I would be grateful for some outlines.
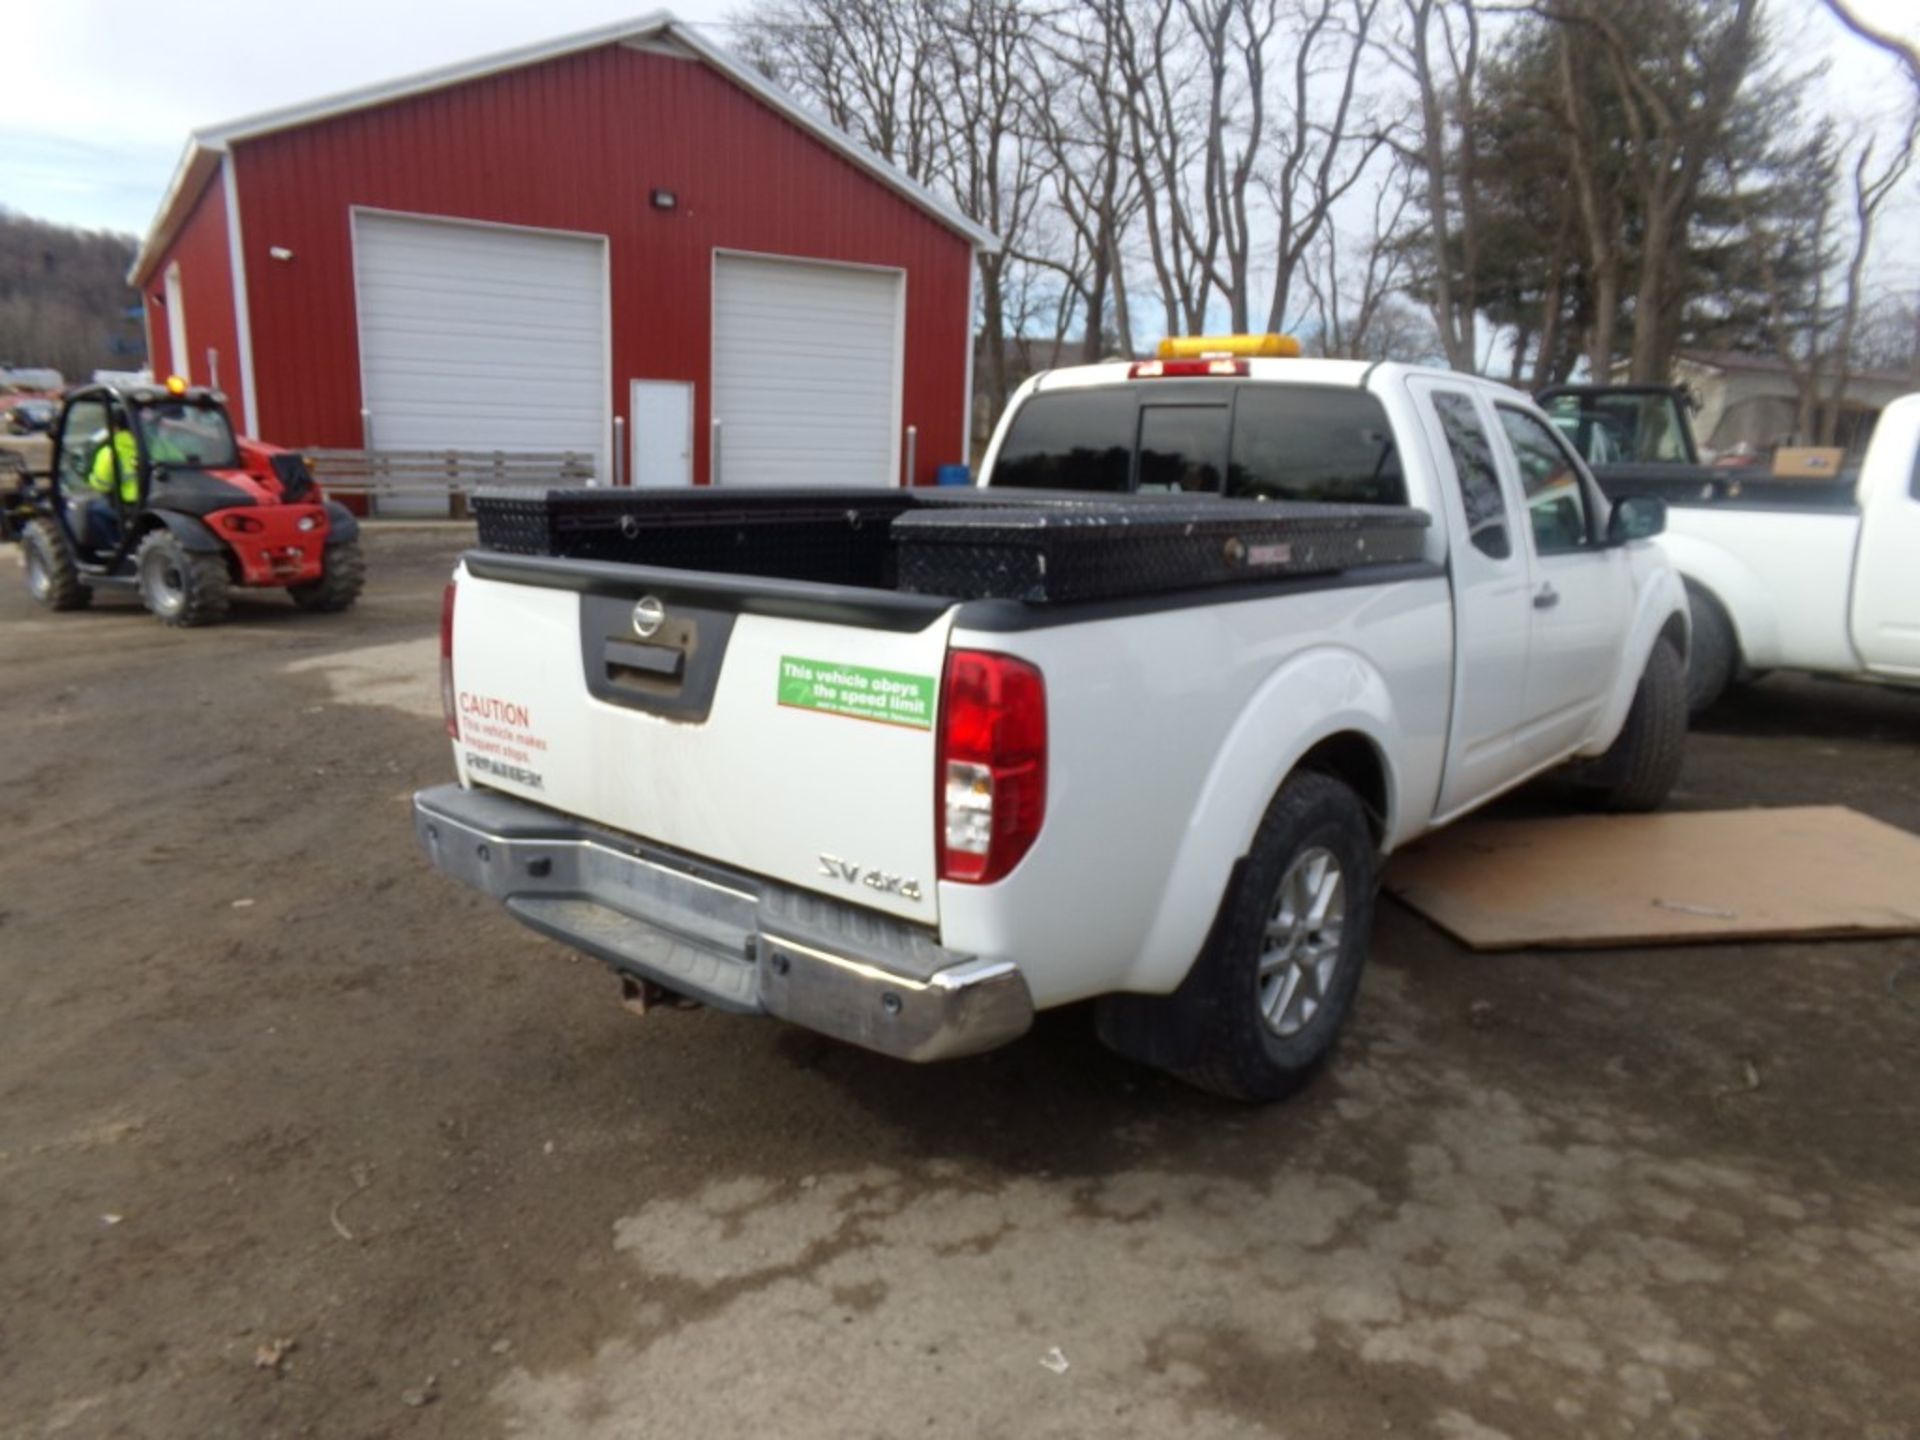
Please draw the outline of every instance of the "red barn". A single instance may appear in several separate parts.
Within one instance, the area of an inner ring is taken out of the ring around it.
[[[145,298],[153,371],[225,388],[243,430],[300,447],[592,452],[602,479],[638,483],[931,483],[936,466],[966,459],[974,250],[995,238],[670,16],[654,16],[220,126],[194,134],[130,276]]]

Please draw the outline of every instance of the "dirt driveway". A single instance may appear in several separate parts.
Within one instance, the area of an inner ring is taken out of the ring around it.
[[[367,603],[343,618],[263,602],[221,629],[174,634],[120,604],[65,617],[30,611],[13,556],[0,554],[0,723],[5,865],[0,907],[0,1435],[101,1437],[1238,1436],[1920,1436],[1920,941],[1750,946],[1568,956],[1473,957],[1389,903],[1350,1040],[1331,1072],[1295,1103],[1256,1112],[1217,1103],[1107,1057],[1070,1012],[1000,1054],[936,1069],[907,1068],[788,1029],[701,1012],[630,1017],[609,978],[430,873],[412,848],[406,796],[449,773],[431,669],[439,587],[457,542],[445,531],[377,537]],[[1693,743],[1680,805],[1841,802],[1920,831],[1920,699],[1776,680],[1738,699]]]

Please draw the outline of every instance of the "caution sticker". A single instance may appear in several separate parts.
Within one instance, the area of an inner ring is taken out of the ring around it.
[[[777,703],[785,707],[811,710],[910,728],[931,729],[934,720],[936,685],[934,677],[786,656],[781,657]]]

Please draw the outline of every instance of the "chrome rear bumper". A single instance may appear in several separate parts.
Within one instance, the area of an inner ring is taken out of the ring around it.
[[[415,832],[433,865],[463,883],[500,899],[521,922],[630,974],[707,1004],[735,1012],[768,1014],[898,1058],[925,1062],[976,1053],[1015,1039],[1032,1025],[1033,1005],[1024,979],[1015,965],[957,954],[939,947],[930,932],[875,912],[696,860],[511,797],[446,784],[414,795]]]

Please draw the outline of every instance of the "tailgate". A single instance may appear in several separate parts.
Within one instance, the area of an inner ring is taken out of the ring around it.
[[[935,719],[950,614],[915,617],[916,630],[753,612],[704,575],[698,587],[677,587],[635,569],[594,565],[570,572],[546,562],[557,581],[531,584],[459,573],[452,668],[461,733],[455,748],[464,779],[727,865],[927,924],[935,921]]]

